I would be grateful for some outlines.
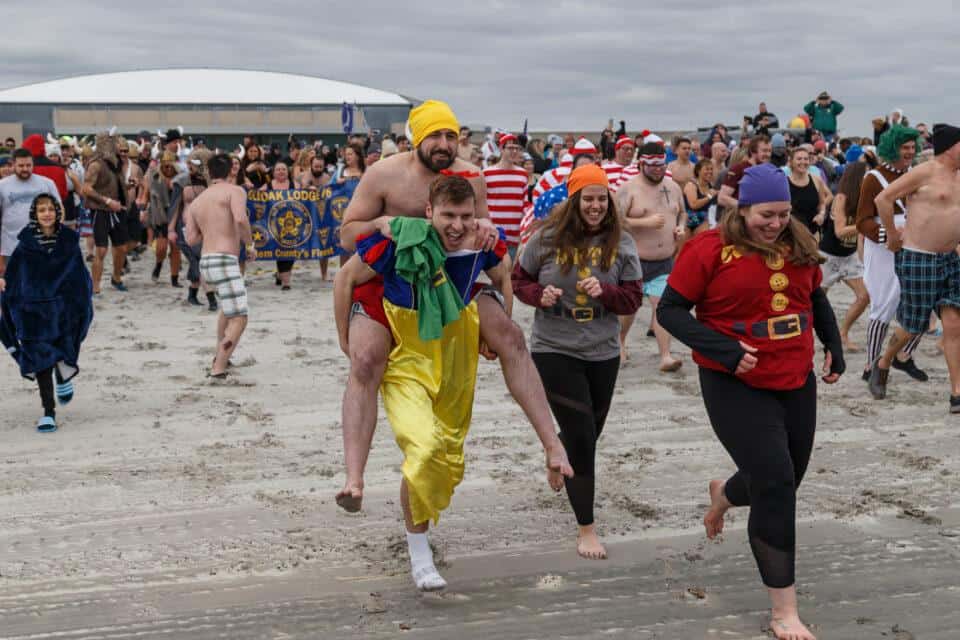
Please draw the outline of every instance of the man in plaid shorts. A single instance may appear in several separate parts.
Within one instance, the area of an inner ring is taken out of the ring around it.
[[[950,413],[960,413],[960,254],[960,128],[944,124],[933,126],[934,159],[908,173],[882,191],[875,200],[877,211],[887,232],[886,246],[896,254],[896,272],[902,289],[896,317],[901,326],[883,355],[877,360],[869,381],[871,393],[877,398],[885,397],[889,369],[893,357],[910,340],[926,330],[931,312],[935,311],[940,315],[944,333],[944,353],[951,381]],[[894,222],[894,203],[899,199],[909,197],[910,214],[902,231],[896,229]]]
[[[240,270],[238,255],[241,241],[246,247],[248,259],[256,259],[246,207],[246,193],[242,188],[227,181],[233,161],[225,154],[216,154],[207,163],[211,185],[195,198],[183,214],[187,242],[191,245],[202,244],[200,267],[201,275],[209,286],[215,287],[220,303],[217,333],[217,349],[210,374],[211,378],[226,379],[229,360],[247,324],[247,298],[243,276]]]

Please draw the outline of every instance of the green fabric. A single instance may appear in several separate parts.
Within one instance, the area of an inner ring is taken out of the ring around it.
[[[828,107],[824,108],[818,105],[815,101],[811,101],[804,106],[804,110],[811,119],[811,128],[820,131],[825,134],[834,134],[837,130],[837,117],[844,109],[843,105],[833,100]]]
[[[439,236],[428,220],[396,216],[389,224],[396,248],[395,257],[395,270],[402,279],[413,286],[416,296],[419,337],[425,341],[439,339],[445,326],[457,320],[464,307],[463,300],[445,271],[446,252]]]
[[[881,135],[877,149],[877,153],[880,158],[888,162],[897,162],[900,158],[900,147],[904,144],[910,141],[914,141],[917,146],[917,152],[922,151],[921,135],[919,131],[915,129],[903,126],[899,124],[894,124],[885,132]]]

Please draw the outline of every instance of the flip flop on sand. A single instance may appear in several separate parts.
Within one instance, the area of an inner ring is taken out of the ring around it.
[[[58,429],[54,418],[50,416],[43,416],[38,421],[36,427],[37,431],[41,433],[53,433]]]

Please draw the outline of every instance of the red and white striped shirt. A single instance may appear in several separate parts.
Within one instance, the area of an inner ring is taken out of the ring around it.
[[[505,234],[508,245],[515,245],[519,243],[521,221],[523,217],[526,191],[528,180],[526,171],[521,168],[505,169],[493,166],[483,170],[487,194],[487,204],[492,222],[503,229]]]
[[[608,183],[612,189],[619,180],[623,170],[624,170],[624,166],[614,161],[606,161],[601,166],[607,175]]]

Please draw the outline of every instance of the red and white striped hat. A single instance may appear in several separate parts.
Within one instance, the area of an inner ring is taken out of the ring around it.
[[[587,154],[596,155],[597,151],[596,147],[591,142],[582,136],[570,151],[571,155],[578,155]]]
[[[501,149],[511,142],[516,143],[518,142],[518,138],[512,133],[506,132],[499,137],[498,141],[498,145]]]
[[[648,143],[653,142],[663,143],[663,139],[655,134],[654,134],[648,130],[644,130],[640,133],[643,137],[644,144]]]
[[[573,163],[573,155],[568,152],[563,155],[560,160],[559,167],[568,168],[572,167]]]
[[[634,140],[629,137],[625,135],[621,135],[617,140],[615,144],[615,150],[618,150],[624,146],[628,145],[635,146]]]

